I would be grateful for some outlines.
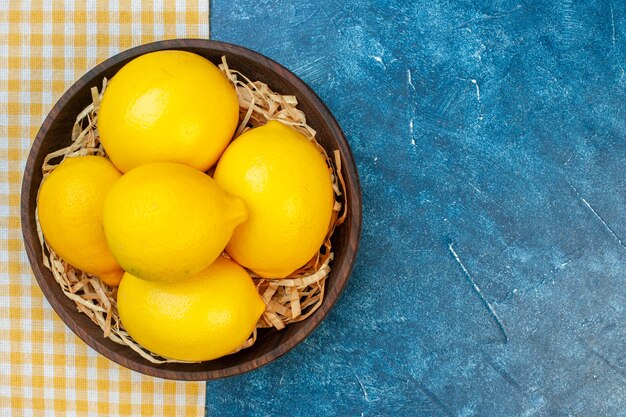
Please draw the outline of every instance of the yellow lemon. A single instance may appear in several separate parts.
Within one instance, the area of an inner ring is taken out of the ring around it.
[[[97,125],[101,141],[113,163],[123,172],[140,165],[152,162],[178,162],[205,171],[216,162],[232,137],[238,122],[238,100],[234,87],[213,63],[200,56],[189,52],[170,50],[149,53],[136,58],[124,66],[111,80],[106,89],[99,109]]]
[[[117,286],[124,272],[117,263],[107,245],[102,227],[102,214],[105,198],[109,190],[121,175],[106,158],[95,156],[66,158],[42,183],[39,193],[37,210],[42,231],[47,242],[61,258],[77,268],[97,276],[109,285]]]
[[[265,309],[265,305],[258,293],[253,282],[247,272],[233,261],[220,256],[217,260],[195,276],[173,283],[162,283],[146,281],[126,273],[118,291],[117,301],[120,316],[123,326],[134,339],[144,347],[155,353],[171,359],[191,361],[201,361],[214,359],[230,353],[245,342],[254,329],[257,321]]]
[[[217,165],[214,178],[226,191],[243,198],[249,210],[249,219],[237,228],[227,246],[227,251],[234,260],[263,277],[280,278],[287,276],[310,260],[320,248],[328,229],[334,204],[331,176],[324,158],[311,141],[293,129],[276,121],[271,121],[264,126],[253,129],[238,137],[226,150]]]
[[[125,270],[138,277],[149,280],[172,281],[192,276],[214,261],[222,252],[235,227],[246,219],[247,211],[243,201],[224,192],[211,177],[193,168],[175,163],[154,163],[138,167],[123,175],[111,189],[104,204],[103,218],[104,232],[112,253]]]

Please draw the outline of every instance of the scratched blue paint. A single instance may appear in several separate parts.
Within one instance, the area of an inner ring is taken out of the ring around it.
[[[273,364],[252,373],[207,384],[207,414],[216,416],[269,415],[407,416],[626,415],[626,72],[626,2],[614,0],[576,1],[343,1],[213,0],[211,16],[212,38],[248,46],[281,62],[310,84],[335,114],[350,142],[360,171],[364,197],[363,241],[356,268],[342,299],[319,329],[303,344]]]

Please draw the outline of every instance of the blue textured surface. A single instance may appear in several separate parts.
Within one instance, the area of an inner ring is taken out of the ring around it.
[[[343,1],[213,0],[211,16],[212,38],[250,47],[284,64],[308,83],[329,106],[348,136],[361,174],[364,202],[363,238],[357,265],[344,295],[329,317],[309,339],[283,358],[253,373],[207,384],[207,411],[210,416],[271,415],[407,416],[536,415],[626,415],[626,2],[618,0],[533,2],[490,1]]]

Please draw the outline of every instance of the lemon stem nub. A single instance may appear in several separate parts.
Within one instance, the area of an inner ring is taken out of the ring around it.
[[[116,287],[120,284],[123,274],[124,276],[124,271],[120,269],[112,272],[104,273],[100,274],[99,277],[103,282],[112,287]]]
[[[236,226],[243,223],[247,220],[248,216],[248,209],[243,199],[235,196],[231,196],[230,199],[232,206],[229,214],[231,218],[232,224]]]

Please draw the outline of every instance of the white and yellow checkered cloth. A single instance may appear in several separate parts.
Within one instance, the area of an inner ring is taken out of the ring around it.
[[[103,60],[127,48],[156,40],[187,37],[209,38],[209,0],[168,1],[121,0],[99,1],[24,1],[0,0],[0,416],[201,416],[204,411],[204,383],[180,383],[147,377],[123,368],[96,353],[73,334],[56,315],[44,298],[33,276],[23,247],[20,226],[20,190],[22,173],[31,143],[47,113],[62,93],[88,70]]]

